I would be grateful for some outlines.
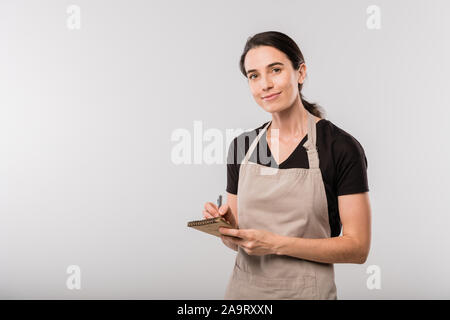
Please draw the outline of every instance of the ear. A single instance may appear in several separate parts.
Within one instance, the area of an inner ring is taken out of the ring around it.
[[[306,68],[307,70],[305,63],[302,63],[299,68],[298,71],[298,83],[301,84],[303,83],[306,76]]]

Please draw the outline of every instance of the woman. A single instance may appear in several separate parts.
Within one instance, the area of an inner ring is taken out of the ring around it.
[[[371,213],[368,194],[367,163],[363,148],[355,138],[324,118],[317,105],[307,102],[301,92],[306,73],[303,55],[294,41],[285,34],[271,31],[257,34],[248,39],[240,61],[241,72],[246,76],[254,99],[263,109],[272,114],[272,119],[250,133],[246,132],[235,138],[229,149],[227,169],[227,202],[219,208],[212,202],[206,202],[203,217],[224,216],[235,228],[220,228],[223,244],[238,252],[232,274],[225,293],[225,299],[337,299],[333,263],[364,263],[369,253],[371,233]]]

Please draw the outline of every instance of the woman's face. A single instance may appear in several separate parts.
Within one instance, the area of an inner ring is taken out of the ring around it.
[[[251,92],[256,102],[265,110],[271,113],[281,111],[292,106],[296,99],[299,99],[298,83],[302,83],[306,74],[306,67],[303,63],[298,70],[293,69],[292,64],[288,57],[282,52],[275,48],[270,46],[259,46],[248,51],[244,61],[244,66],[247,73],[247,77]],[[273,94],[278,94],[271,98],[267,97]]]

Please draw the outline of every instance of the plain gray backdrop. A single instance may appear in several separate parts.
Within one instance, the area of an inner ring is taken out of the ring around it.
[[[186,227],[188,220],[201,219],[204,203],[226,194],[226,152],[229,146],[224,142],[221,163],[174,164],[172,133],[182,128],[194,135],[194,121],[201,121],[204,130],[217,129],[225,135],[226,129],[254,129],[272,117],[253,101],[246,79],[239,73],[238,62],[248,36],[270,29],[286,33],[297,42],[305,57],[308,75],[303,92],[307,100],[319,103],[326,110],[326,118],[354,136],[366,151],[372,215],[372,240],[370,254],[365,264],[335,264],[338,299],[450,299],[449,169],[449,125],[450,22],[448,1],[217,1],[51,1],[1,1],[0,11],[0,299],[222,299],[237,253],[225,247],[219,239]],[[70,264],[81,268],[81,290],[69,290],[66,285]],[[379,266],[382,288],[369,290],[366,283],[370,265]],[[367,8],[373,4],[380,8],[381,29],[369,29]],[[68,28],[69,5],[80,7],[81,29]]]

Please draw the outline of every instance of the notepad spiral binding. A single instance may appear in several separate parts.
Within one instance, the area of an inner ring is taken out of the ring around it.
[[[211,218],[199,220],[188,222],[188,227],[195,226],[205,225],[209,224],[214,223],[220,220],[223,220],[223,218],[215,217],[213,218]]]

